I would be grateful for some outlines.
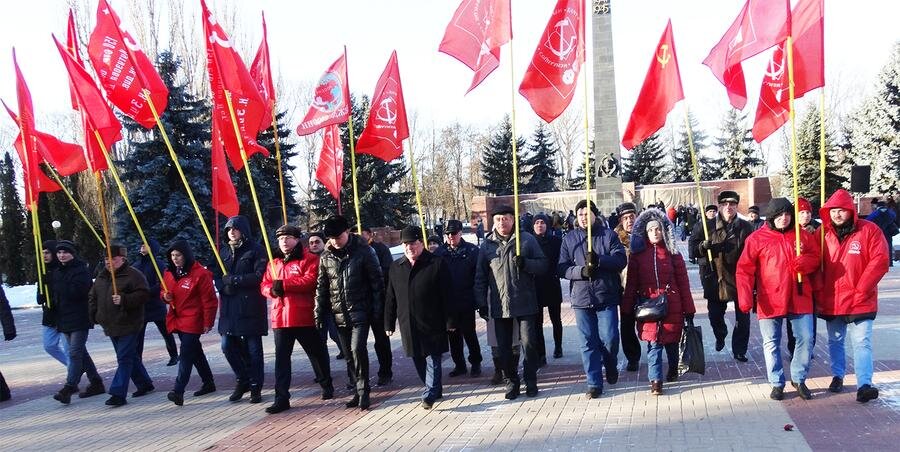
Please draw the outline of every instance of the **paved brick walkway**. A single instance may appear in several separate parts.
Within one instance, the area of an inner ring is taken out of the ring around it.
[[[234,381],[220,352],[216,333],[203,340],[220,391],[197,399],[188,395],[184,407],[176,407],[164,398],[173,383],[175,368],[165,366],[165,350],[155,331],[148,332],[146,361],[158,391],[114,410],[102,404],[106,396],[75,400],[67,407],[49,398],[64,379],[64,368],[43,353],[40,343],[40,313],[36,310],[14,311],[21,337],[0,346],[0,365],[12,387],[14,400],[0,404],[0,450],[413,450],[770,450],[895,450],[900,433],[900,273],[894,269],[881,284],[880,312],[875,324],[875,383],[881,390],[881,398],[864,405],[855,402],[855,376],[848,375],[844,394],[830,394],[826,389],[830,381],[824,325],[820,322],[818,343],[808,383],[815,397],[812,401],[801,401],[792,390],[782,402],[769,401],[757,324],[753,321],[748,364],[733,361],[728,345],[722,352],[714,352],[703,301],[696,292],[699,325],[703,326],[707,357],[706,375],[686,374],[678,382],[666,384],[663,397],[649,396],[645,364],[638,373],[622,372],[618,384],[605,386],[603,397],[590,401],[583,397],[584,383],[572,311],[564,305],[564,358],[551,361],[539,374],[540,394],[534,399],[524,397],[512,402],[503,399],[501,387],[490,386],[491,360],[487,359],[483,378],[446,377],[452,362],[445,360],[444,397],[430,412],[419,408],[421,385],[395,337],[394,383],[384,388],[373,388],[373,408],[366,412],[343,407],[350,394],[342,388],[346,380],[344,361],[331,361],[338,397],[322,402],[303,351],[295,351],[292,410],[271,417],[262,411],[272,400],[272,390],[265,391],[263,405],[227,402]],[[100,330],[93,330],[88,347],[108,383],[115,365],[113,349]],[[265,343],[268,385],[271,389],[274,346],[269,335]],[[690,271],[693,287],[699,288],[695,269]],[[201,384],[195,375],[187,391],[191,391]],[[786,423],[796,426],[793,431],[784,431]],[[378,365],[372,352],[373,375]]]

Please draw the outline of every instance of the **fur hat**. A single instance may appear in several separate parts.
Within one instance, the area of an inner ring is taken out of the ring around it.
[[[330,238],[340,236],[341,234],[349,229],[349,224],[346,218],[339,215],[334,215],[325,220],[323,227],[323,232],[325,236]]]
[[[276,239],[282,236],[291,236],[298,239],[302,238],[302,232],[300,228],[296,226],[285,224],[280,227],[276,230],[275,235]]]
[[[422,232],[420,226],[409,225],[404,228],[401,232],[400,237],[400,241],[403,243],[409,243],[422,240]]]
[[[637,209],[635,204],[631,202],[624,202],[617,207],[616,212],[619,216],[629,213],[636,213]]]
[[[508,214],[511,215],[515,215],[515,211],[511,205],[502,204],[495,207],[494,208],[491,213],[491,216],[502,215]]]
[[[740,202],[740,197],[737,192],[730,190],[727,190],[720,192],[717,198],[717,203],[721,204],[725,202],[733,202],[736,204]]]
[[[672,223],[668,218],[665,212],[657,208],[650,208],[640,213],[637,218],[632,229],[630,247],[632,254],[644,250],[648,244],[647,235],[647,224],[651,222],[658,222],[663,232],[663,240],[666,247],[671,254],[679,254],[676,244],[674,234],[674,227]]]

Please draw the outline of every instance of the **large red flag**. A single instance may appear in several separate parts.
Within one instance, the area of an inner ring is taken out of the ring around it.
[[[393,51],[386,67],[376,85],[371,104],[371,109],[366,127],[360,136],[355,149],[358,154],[369,154],[385,161],[390,161],[402,155],[402,141],[409,136],[408,125],[396,51]]]
[[[97,138],[98,135],[107,152],[111,152],[111,146],[122,138],[121,132],[122,126],[111,109],[94,81],[84,68],[75,61],[54,36],[54,40],[68,72],[69,79],[78,99],[82,117],[85,134],[86,153],[90,162],[93,171],[100,171],[108,168],[107,162]]]
[[[70,9],[68,18],[66,46],[67,52],[75,58],[79,65],[84,66],[84,64],[79,53],[77,28],[76,29],[73,11]],[[74,89],[70,83],[70,91],[72,106],[73,109],[78,110],[78,103]]]
[[[576,88],[578,76],[584,59],[584,0],[558,0],[548,23],[536,49],[532,60],[520,85],[519,92],[528,100],[536,114],[549,123],[561,114],[571,102]]]
[[[323,144],[316,171],[316,180],[320,182],[339,203],[343,174],[343,148],[337,124],[326,127],[323,138]]]
[[[455,58],[474,71],[474,77],[467,93],[476,87],[499,66],[500,48],[512,39],[510,7],[510,0],[463,0],[448,25],[438,50]]]
[[[240,171],[244,166],[239,147],[243,146],[247,159],[258,153],[269,156],[268,150],[255,142],[258,132],[265,129],[265,121],[271,114],[262,98],[245,65],[233,47],[227,35],[208,9],[205,1],[201,0],[203,23],[206,40],[210,86],[213,96],[213,120],[219,122],[219,128],[226,152],[233,168]],[[226,91],[230,94],[234,115],[233,119],[227,102]],[[236,120],[239,134],[234,133]]]
[[[90,37],[88,47],[88,55],[92,65],[109,100],[125,114],[146,128],[154,128],[156,121],[143,91],[148,90],[157,114],[161,115],[167,106],[168,90],[152,63],[130,34],[122,29],[119,18],[106,0],[99,0],[97,11],[97,24]]]
[[[263,12],[262,19],[263,37],[255,57],[249,69],[250,75],[253,80],[256,84],[262,98],[266,104],[269,113],[264,121],[266,127],[261,127],[262,130],[271,127],[272,117],[271,115],[275,105],[276,100],[276,96],[271,69],[270,58],[267,40],[267,28]]]
[[[741,110],[746,104],[747,97],[741,62],[774,46],[785,39],[790,31],[790,7],[789,0],[747,0],[738,16],[703,62],[726,88],[732,106]]]
[[[643,85],[623,136],[622,143],[626,149],[631,149],[658,130],[665,124],[667,116],[677,102],[684,99],[682,86],[672,30],[671,20],[669,20],[657,46]]]
[[[824,19],[823,0],[799,0],[792,13],[793,65],[794,94],[797,99],[815,88],[824,86]],[[761,88],[759,102],[753,127],[753,137],[757,142],[761,142],[779,128],[788,120],[789,114],[788,68],[783,41],[775,50],[765,73]]]
[[[222,143],[221,135],[216,122],[213,122],[212,127],[211,147],[212,185],[212,209],[227,217],[232,217],[239,214],[239,203],[235,189],[227,166],[225,154]]]
[[[350,113],[350,100],[345,50],[343,54],[329,67],[320,79],[315,88],[314,97],[309,110],[303,120],[297,128],[298,135],[308,135],[328,125],[337,124],[348,121]]]

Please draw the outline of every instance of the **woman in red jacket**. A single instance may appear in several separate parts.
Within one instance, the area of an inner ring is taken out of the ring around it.
[[[203,382],[201,389],[195,392],[193,396],[201,396],[215,391],[216,389],[211,371],[200,341],[200,336],[210,331],[213,327],[218,306],[218,301],[213,284],[212,273],[194,260],[190,245],[185,241],[181,240],[173,243],[166,252],[168,267],[164,274],[165,289],[164,300],[170,307],[166,319],[167,328],[170,333],[177,333],[181,345],[177,376],[174,388],[167,396],[169,400],[179,406],[183,405],[183,395],[190,377],[192,367],[196,367]]]
[[[326,345],[316,327],[314,317],[314,300],[319,264],[319,256],[303,249],[301,243],[301,229],[295,226],[283,225],[275,233],[283,258],[274,258],[265,271],[260,288],[262,294],[271,300],[271,321],[274,334],[275,348],[275,401],[265,412],[273,414],[290,409],[291,357],[295,341],[299,342],[309,359],[317,381],[322,387],[322,399],[327,400],[333,397],[334,390],[331,379],[329,358]]]
[[[622,303],[622,311],[633,315],[640,298],[655,297],[665,293],[667,298],[667,313],[665,318],[657,322],[637,322],[636,326],[640,339],[648,342],[648,375],[651,385],[651,395],[662,395],[662,349],[666,350],[668,365],[667,382],[677,381],[677,346],[682,333],[684,322],[692,323],[695,311],[684,260],[676,248],[672,223],[663,211],[653,208],[642,212],[635,222],[631,237],[631,251]]]
[[[794,207],[787,198],[777,198],[770,201],[766,210],[766,224],[749,236],[737,264],[736,276],[739,310],[749,314],[755,303],[763,345],[763,349],[769,383],[773,386],[769,397],[775,400],[783,400],[785,381],[781,358],[781,343],[782,325],[785,319],[790,323],[796,342],[791,364],[791,380],[800,397],[806,401],[813,397],[805,382],[809,369],[813,341],[813,312],[812,293],[819,276],[814,274],[819,269],[820,255],[819,246],[816,238],[804,229],[800,229],[800,256],[796,255],[796,240],[794,220]],[[802,277],[802,282],[798,282],[798,272]]]

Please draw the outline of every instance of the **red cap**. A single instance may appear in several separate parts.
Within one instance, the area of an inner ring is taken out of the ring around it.
[[[804,198],[800,197],[802,198],[798,198],[798,212],[803,211],[808,211],[812,212],[812,208],[810,202]]]

